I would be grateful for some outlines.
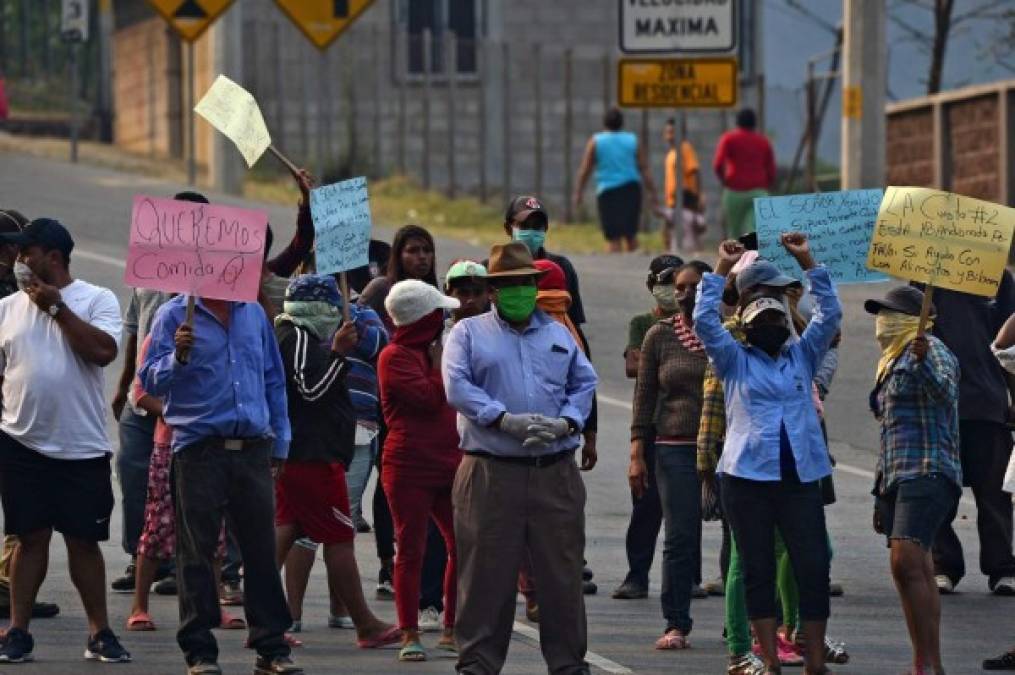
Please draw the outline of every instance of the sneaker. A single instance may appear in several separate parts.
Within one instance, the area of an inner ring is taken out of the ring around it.
[[[1015,670],[1015,651],[1009,651],[997,657],[985,659],[981,665],[984,670]]]
[[[372,528],[369,522],[368,523],[362,515],[357,514],[354,518],[354,525],[357,533],[366,534],[372,532]]]
[[[704,599],[709,597],[709,593],[703,586],[699,584],[692,585],[691,594],[692,599]]]
[[[391,572],[383,566],[378,574],[378,582],[376,588],[376,597],[380,600],[394,600],[395,594],[392,581]]]
[[[611,597],[615,599],[643,599],[648,597],[648,588],[628,578],[618,587],[612,592]]]
[[[89,638],[84,656],[88,660],[95,660],[108,663],[131,662],[131,654],[121,646],[116,636],[109,628],[105,628],[94,636]]]
[[[594,595],[598,592],[598,587],[596,583],[592,581],[583,580],[583,595]]]
[[[582,575],[583,581],[591,581],[594,577],[594,573],[586,564],[583,568]]]
[[[241,581],[223,581],[220,590],[220,604],[224,606],[238,606],[243,604],[244,595],[241,585]]]
[[[441,620],[441,612],[435,607],[428,607],[419,611],[418,620],[418,628],[420,632],[427,632],[440,631],[443,627]]]
[[[935,582],[940,593],[940,594],[945,595],[954,593],[955,585],[947,575],[935,575]]]
[[[346,629],[355,629],[356,627],[354,622],[349,615],[338,616],[334,615],[329,615],[328,624],[329,628]]]
[[[202,660],[188,667],[187,674],[190,675],[222,675],[222,671],[216,662],[211,661]]]
[[[794,645],[777,636],[777,656],[781,666],[790,667],[797,667],[804,665],[804,660]],[[761,645],[755,642],[752,648],[753,654],[760,659],[762,656]]]
[[[829,585],[829,593],[830,597],[842,597],[844,594],[844,588],[841,583],[831,582]]]
[[[996,582],[991,590],[995,595],[1006,596],[1015,596],[1015,577],[1007,576],[1001,578]]]
[[[34,641],[31,635],[27,632],[17,628],[10,628],[0,641],[0,663],[21,663],[33,660],[32,652],[34,648]]]
[[[751,652],[737,656],[730,656],[727,675],[764,675],[768,672],[763,662]]]
[[[175,575],[167,575],[167,576],[153,585],[153,590],[156,594],[166,596],[175,596],[178,592],[178,587],[177,580]]]
[[[702,587],[712,596],[724,596],[725,592],[725,586],[722,577],[717,577],[716,579],[706,582]]]
[[[119,577],[112,580],[111,585],[112,590],[119,593],[133,593],[135,588],[136,568],[134,562],[131,562],[125,569],[124,573]]]
[[[258,656],[255,664],[254,675],[299,675],[303,673],[303,669],[299,667],[287,656],[276,656],[272,657]]]

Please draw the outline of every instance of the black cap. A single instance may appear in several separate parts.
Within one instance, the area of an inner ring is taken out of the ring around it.
[[[647,281],[649,288],[657,284],[670,282],[678,269],[684,265],[683,259],[678,256],[670,254],[664,254],[658,256],[651,261],[650,266],[650,271]]]
[[[875,315],[884,310],[893,311],[913,316],[920,316],[925,293],[911,286],[902,286],[893,289],[888,292],[883,300],[869,299],[864,303],[864,307],[867,312]],[[930,315],[936,315],[936,310],[932,302],[930,309]]]
[[[19,212],[12,209],[0,210],[0,234],[5,233],[20,233],[28,222],[28,219]]]
[[[756,232],[753,232],[740,236],[737,241],[744,246],[746,250],[751,250],[755,251],[759,250],[758,237]]]
[[[0,234],[0,240],[24,247],[36,245],[48,250],[59,250],[68,260],[75,245],[69,232],[59,221],[49,218],[38,218],[27,225],[21,232]]]
[[[541,214],[544,220],[548,221],[548,214],[541,200],[534,196],[522,195],[514,198],[510,201],[505,214],[505,222],[510,223],[519,218],[523,222],[529,218],[532,214]]]

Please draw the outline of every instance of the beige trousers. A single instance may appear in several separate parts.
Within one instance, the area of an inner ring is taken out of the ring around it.
[[[458,614],[454,633],[460,653],[456,671],[470,675],[493,675],[501,672],[506,658],[515,615],[518,572],[526,550],[530,556],[540,614],[540,645],[550,674],[571,675],[590,672],[584,658],[587,647],[587,630],[582,581],[584,546],[584,511],[586,496],[584,484],[574,460],[569,458],[547,467],[537,468],[466,455],[457,471],[453,492],[454,517],[458,557]]]

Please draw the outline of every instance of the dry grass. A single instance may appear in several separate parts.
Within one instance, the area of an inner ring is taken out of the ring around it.
[[[371,209],[375,222],[387,226],[396,227],[409,222],[422,225],[437,235],[462,240],[477,246],[487,246],[504,240],[502,206],[482,202],[472,197],[449,199],[438,192],[422,190],[405,177],[397,176],[370,181]],[[110,145],[82,140],[79,144],[79,162],[108,169],[180,182],[186,181],[185,162],[130,154]],[[553,221],[549,237],[550,246],[553,250],[571,253],[595,253],[604,250],[603,240],[598,225],[588,221],[568,224]],[[256,170],[248,175],[243,191],[246,198],[269,203],[293,204],[299,194],[290,178]],[[0,152],[10,152],[69,161],[69,142],[65,139],[28,137],[0,132]],[[661,250],[661,240],[658,232],[642,235],[642,245],[650,250]]]

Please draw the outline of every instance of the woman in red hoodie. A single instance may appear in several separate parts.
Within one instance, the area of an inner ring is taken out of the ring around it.
[[[384,460],[381,477],[394,522],[397,551],[394,579],[396,607],[403,640],[399,661],[424,661],[426,653],[420,642],[417,612],[422,566],[430,517],[434,519],[445,541],[448,555],[444,581],[445,609],[444,617],[445,627],[437,648],[455,651],[453,632],[455,609],[456,563],[451,491],[455,473],[462,456],[456,425],[456,412],[448,405],[441,378],[441,336],[444,326],[444,310],[458,309],[459,303],[425,282],[411,279],[394,284],[385,301],[385,307],[396,328],[390,342],[379,357],[378,370],[382,410],[388,430],[384,448]]]

